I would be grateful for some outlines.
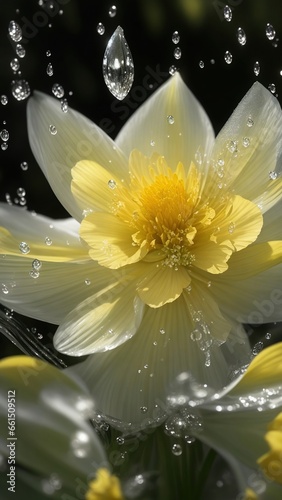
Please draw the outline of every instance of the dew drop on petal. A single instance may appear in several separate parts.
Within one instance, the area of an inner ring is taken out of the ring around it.
[[[276,34],[276,32],[272,25],[269,23],[267,23],[265,31],[266,36],[269,40],[273,40],[275,38]]]
[[[34,279],[37,279],[40,275],[39,271],[33,270],[32,269],[29,273],[30,277]]]
[[[91,280],[87,279],[84,280],[85,285],[89,286],[91,284]]]
[[[173,116],[172,115],[168,115],[167,117],[167,121],[170,125],[174,124],[174,120],[175,121]]]
[[[16,53],[20,58],[24,58],[26,54],[26,50],[25,49],[21,44],[17,44],[16,47]]]
[[[3,105],[7,105],[8,101],[8,97],[5,95],[1,95],[1,99],[0,97],[1,103]]]
[[[174,44],[178,44],[180,40],[180,36],[178,32],[179,31],[174,31],[172,35],[172,41]]]
[[[28,244],[26,242],[22,241],[19,245],[19,250],[20,248],[21,253],[26,254],[28,254],[30,252],[30,248]]]
[[[242,142],[244,147],[248,147],[250,145],[250,141],[249,137],[244,137]]]
[[[254,124],[254,122],[251,116],[249,116],[247,120],[247,125],[248,127],[252,127]]]
[[[4,142],[5,140],[5,142],[9,140],[9,134],[8,130],[4,129],[2,129],[0,133],[0,137]]]
[[[144,406],[140,407],[141,414],[142,413],[147,413],[148,409],[146,406]]]
[[[50,125],[49,128],[49,132],[50,130],[51,135],[55,135],[57,134],[57,130],[55,126],[54,125]]]
[[[172,453],[176,456],[181,456],[182,454],[182,448],[180,444],[175,444],[177,443],[173,444],[172,449]]]
[[[182,54],[181,51],[180,47],[176,47],[174,50],[173,54],[175,59],[179,60],[180,59]]]
[[[237,31],[237,39],[240,45],[245,45],[247,40],[245,32],[240,26]]]
[[[32,262],[32,268],[37,271],[39,271],[40,270],[42,266],[42,262],[40,260],[36,259],[35,258]]]
[[[268,88],[270,91],[270,92],[274,94],[276,91],[276,87],[274,83],[270,83],[268,86]]]
[[[48,63],[46,68],[46,72],[48,76],[53,76],[53,67],[51,63]]]
[[[22,31],[20,27],[14,20],[10,21],[8,31],[10,37],[12,41],[17,42],[21,41],[22,37]]]
[[[234,231],[235,227],[235,223],[231,222],[229,225],[228,230],[228,231],[231,235]]]
[[[105,26],[100,22],[99,22],[96,29],[98,34],[101,35],[103,35],[105,32]]]
[[[169,68],[169,73],[171,76],[175,75],[175,74],[177,71],[177,69],[175,65],[171,65]]]
[[[278,176],[277,172],[273,171],[270,171],[269,174],[269,178],[272,180],[276,180]]]
[[[224,59],[227,64],[231,64],[232,62],[232,58],[233,60],[232,54],[228,51],[226,51],[224,55]]]
[[[53,243],[51,238],[47,237],[45,239],[45,243],[47,246],[51,246],[52,244]]]
[[[61,110],[65,113],[69,112],[68,111],[68,103],[67,99],[62,99],[61,102]]]
[[[25,80],[17,80],[12,86],[12,94],[15,99],[19,101],[24,100],[30,95],[30,90],[29,83]]]
[[[57,83],[55,83],[52,87],[52,92],[56,98],[62,98],[64,95],[64,90],[63,86]]]
[[[111,18],[115,17],[117,12],[117,7],[114,5],[113,4],[110,8],[108,13]]]
[[[108,187],[111,189],[115,189],[116,187],[116,182],[112,179],[111,178],[108,182]]]
[[[260,341],[256,343],[253,348],[252,351],[255,356],[261,352],[264,346],[262,341]]]
[[[224,18],[227,22],[230,22],[232,19],[232,12],[231,8],[227,5],[226,4],[223,10],[223,14]]]
[[[265,335],[266,340],[270,340],[272,335],[271,334],[270,332],[267,332]]]
[[[134,65],[131,53],[125,38],[123,30],[120,26],[118,26],[109,41],[106,48],[103,59],[103,74],[104,80],[109,90],[117,99],[122,100],[125,98],[131,89],[134,77]]]

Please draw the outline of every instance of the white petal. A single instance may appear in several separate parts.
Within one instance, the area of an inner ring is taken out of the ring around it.
[[[256,82],[241,101],[217,137],[212,156],[216,162],[220,159],[224,161],[223,171],[224,175],[221,179],[217,178],[216,187],[220,181],[225,184],[236,193],[260,205],[264,213],[274,204],[281,195],[281,183],[279,178],[275,182],[269,178],[269,173],[275,170],[277,161],[280,155],[282,136],[282,115],[280,106],[277,99],[266,89],[260,84]],[[206,185],[208,190],[210,195],[210,186]],[[217,176],[217,169],[214,175]]]
[[[64,206],[77,220],[81,220],[81,212],[85,207],[78,206],[70,190],[71,178],[71,168],[79,161],[85,159],[96,161],[105,168],[113,164],[119,172],[127,172],[127,163],[121,153],[110,138],[97,126],[84,116],[70,108],[67,113],[62,112],[59,101],[49,96],[39,92],[35,92],[33,97],[29,100],[27,108],[28,131],[31,148],[35,157],[58,199]],[[57,131],[55,135],[50,134],[49,125],[55,126]]]
[[[111,274],[113,272],[99,266],[91,260],[79,263],[71,262],[42,262],[38,277],[33,272],[32,259],[20,258],[12,256],[8,256],[0,259],[0,299],[2,304],[24,315],[50,323],[59,324],[69,312],[75,308],[79,303],[114,281],[115,282],[117,278]]]
[[[261,324],[282,321],[282,286],[281,282],[282,270],[282,265],[280,264],[266,271],[244,280],[230,280],[227,275],[216,276],[212,284],[210,289],[219,304],[222,311],[235,320],[245,324]]]
[[[214,141],[213,129],[205,112],[200,104],[186,86],[178,73],[163,85],[135,112],[122,129],[116,139],[116,143],[128,156],[133,149],[138,149],[145,155],[150,157],[154,151],[164,156],[170,168],[175,168],[180,160],[188,171],[191,161],[195,161],[195,154],[198,150],[202,155],[209,153]],[[170,124],[167,119],[170,114],[174,119],[174,123]],[[151,141],[156,144],[152,148]]]
[[[114,421],[114,425],[122,427],[131,422],[132,427],[145,425],[153,419],[163,418],[167,410],[167,401],[170,385],[175,383],[176,377],[183,372],[188,372],[201,384],[207,384],[216,389],[221,388],[229,382],[230,360],[235,359],[241,363],[249,353],[249,348],[246,335],[241,332],[236,334],[221,348],[215,343],[210,346],[210,359],[207,355],[207,351],[201,350],[199,343],[191,339],[191,332],[195,328],[185,300],[182,295],[179,299],[158,309],[146,307],[143,319],[139,328],[134,337],[122,345],[108,352],[95,354],[82,363],[68,369],[77,372],[88,385],[95,398],[99,410],[110,419]]]
[[[103,291],[89,297],[77,306],[67,317],[65,321],[61,324],[54,337],[54,345],[57,350],[66,354],[75,356],[79,356],[96,352],[106,351],[114,348],[131,338],[135,333],[141,321],[143,312],[143,305],[140,300],[134,297],[134,288],[125,283],[120,282],[115,286],[108,287]]]
[[[87,416],[81,410],[83,404],[91,408],[92,401],[83,383],[72,380],[67,374],[41,361],[21,356],[12,358],[6,358],[4,363],[9,363],[15,359],[14,366],[8,368],[0,364],[0,422],[1,436],[7,429],[7,395],[11,389],[16,392],[16,422],[18,437],[22,436],[16,443],[17,471],[17,479],[28,480],[22,471],[24,469],[30,472],[34,479],[34,490],[39,476],[42,490],[42,478],[49,478],[52,473],[56,472],[62,483],[63,488],[74,490],[78,480],[87,484],[87,476],[107,461],[101,444],[87,420]],[[1,439],[0,446],[0,452],[5,458],[10,453],[6,443]]]

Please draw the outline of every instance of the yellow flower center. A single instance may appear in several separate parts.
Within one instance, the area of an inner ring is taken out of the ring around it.
[[[156,154],[149,158],[134,150],[130,155],[128,179],[116,179],[99,165],[84,161],[78,163],[72,170],[72,189],[74,196],[82,200],[94,198],[93,205],[96,197],[98,210],[88,212],[81,224],[80,236],[88,244],[90,257],[101,265],[113,269],[135,264],[136,277],[140,276],[137,289],[140,298],[151,307],[158,307],[176,299],[191,282],[191,277],[199,270],[213,274],[224,273],[227,269],[229,260],[233,253],[246,247],[255,241],[261,229],[263,221],[261,212],[255,204],[237,195],[213,186],[213,177],[203,180],[202,175],[192,162],[188,168],[179,162],[174,172],[167,164],[164,157]],[[95,173],[96,185],[88,182]]]
[[[257,495],[252,489],[248,488],[245,491],[245,495],[243,500],[258,500],[258,496]]]
[[[104,468],[99,468],[96,473],[96,478],[90,482],[88,490],[85,497],[85,500],[123,500],[124,498],[122,493],[119,479],[115,476],[110,474],[108,470]]]
[[[269,446],[269,451],[259,458],[257,461],[266,476],[277,483],[282,484],[282,413],[281,411],[271,423],[268,428],[268,430],[265,435],[265,439]]]

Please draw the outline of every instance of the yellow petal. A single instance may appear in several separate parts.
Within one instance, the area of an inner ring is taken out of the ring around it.
[[[112,269],[117,269],[122,266],[136,262],[146,255],[147,250],[144,246],[140,248],[133,245],[132,234],[132,228],[127,224],[119,220],[113,215],[105,213],[94,213],[87,216],[82,222],[80,232],[81,238],[84,239],[91,248],[89,255],[101,265],[108,267]]]
[[[88,490],[86,493],[85,500],[123,500],[125,496],[123,496],[119,479],[115,476],[110,474],[108,470],[104,468],[99,468],[96,473],[96,478],[90,482]]]
[[[270,241],[268,242],[255,244],[248,247],[239,252],[235,252],[229,260],[229,268],[223,278],[235,280],[242,280],[261,273],[266,270],[282,262],[282,241]]]

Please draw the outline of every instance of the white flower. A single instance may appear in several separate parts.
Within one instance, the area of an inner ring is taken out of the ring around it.
[[[202,108],[177,74],[161,87],[127,122],[114,142],[94,124],[72,109],[64,114],[56,100],[38,92],[28,103],[28,128],[30,144],[37,160],[58,198],[76,221],[57,222],[5,205],[1,206],[0,252],[4,255],[0,262],[3,304],[27,315],[60,324],[54,339],[55,347],[64,353],[77,356],[97,353],[79,368],[93,391],[102,412],[117,419],[138,424],[145,418],[164,414],[166,387],[181,372],[188,371],[201,383],[208,383],[215,388],[221,388],[228,383],[230,372],[249,361],[249,344],[241,323],[260,323],[281,320],[281,272],[282,246],[280,240],[281,180],[277,168],[282,138],[282,114],[277,100],[258,83],[251,87],[215,141],[210,121]]]

